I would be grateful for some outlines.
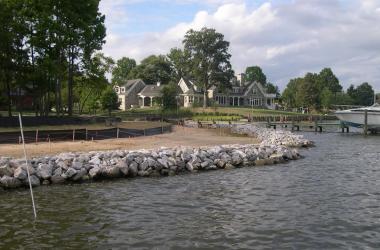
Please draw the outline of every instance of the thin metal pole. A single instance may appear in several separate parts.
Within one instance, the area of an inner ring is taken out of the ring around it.
[[[30,174],[28,165],[27,156],[25,145],[24,135],[23,130],[21,114],[19,112],[19,121],[21,133],[22,141],[23,145],[23,149],[25,160],[25,161],[27,172],[29,183],[31,197],[32,201],[34,216],[35,220],[37,217],[37,216],[34,199],[33,193],[32,186],[30,178]]]

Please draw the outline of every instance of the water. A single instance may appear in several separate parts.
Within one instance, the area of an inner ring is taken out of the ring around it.
[[[243,249],[380,249],[380,136],[364,138],[360,135],[322,134],[317,136],[310,133],[305,135],[316,142],[317,147],[302,151],[303,159],[280,165],[237,169],[163,178],[125,179],[114,181],[73,185],[40,187],[35,189],[35,197],[38,207],[38,219],[34,224],[29,192],[25,190],[0,193],[0,249],[47,249],[51,248],[76,249]]]

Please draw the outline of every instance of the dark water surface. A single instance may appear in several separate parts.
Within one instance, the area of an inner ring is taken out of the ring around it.
[[[280,165],[237,169],[163,178],[125,179],[109,182],[35,188],[35,198],[38,205],[38,219],[34,224],[28,190],[22,190],[0,193],[0,249],[133,249],[303,249],[380,249],[380,136],[364,138],[360,135],[323,134],[317,136],[311,133],[305,136],[315,141],[317,146],[309,150],[301,150],[304,159]]]

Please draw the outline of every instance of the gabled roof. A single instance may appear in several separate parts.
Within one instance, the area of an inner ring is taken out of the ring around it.
[[[162,95],[161,90],[162,90],[164,86],[150,85],[148,85],[144,87],[139,94],[140,96],[151,97],[161,97]]]
[[[133,80],[128,80],[123,84],[119,85],[119,87],[125,87],[125,94],[128,94],[130,90],[132,90],[134,87],[135,86],[140,82],[142,82],[145,86],[145,84],[142,79],[131,79]]]
[[[179,86],[182,81],[185,84],[188,89],[189,90],[185,91],[182,88],[183,93],[186,94],[200,93],[202,92],[198,90],[196,85],[190,80],[186,78],[182,77],[178,83]]]

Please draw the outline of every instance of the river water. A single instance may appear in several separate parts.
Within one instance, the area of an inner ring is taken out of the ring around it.
[[[35,197],[38,208],[38,220],[33,223],[31,203],[28,190],[9,191],[0,193],[0,249],[48,249],[52,248],[67,249],[335,249],[380,249],[380,136],[365,137],[354,134],[319,134],[307,133],[306,137],[315,141],[316,147],[301,152],[305,159],[278,165],[215,171],[171,177],[130,179],[73,185],[40,187],[35,189]]]

